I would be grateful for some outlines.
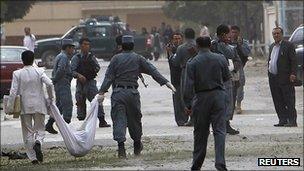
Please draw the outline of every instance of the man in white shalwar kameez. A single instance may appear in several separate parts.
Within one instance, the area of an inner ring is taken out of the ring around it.
[[[25,146],[27,155],[33,164],[37,164],[43,161],[43,155],[41,150],[41,146],[45,135],[45,125],[44,127],[45,116],[47,113],[47,106],[43,88],[43,84],[46,84],[47,92],[49,100],[53,100],[53,86],[52,81],[48,78],[44,72],[44,70],[33,66],[34,57],[34,53],[29,50],[22,53],[22,59],[24,66],[23,68],[13,72],[13,76],[12,83],[10,91],[10,95],[11,99],[15,99],[16,95],[20,95],[21,103],[21,116],[20,114],[22,130],[23,139]],[[34,121],[34,123],[31,122]]]

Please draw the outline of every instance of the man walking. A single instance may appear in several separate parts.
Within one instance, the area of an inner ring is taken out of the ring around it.
[[[73,105],[72,97],[71,92],[71,87],[72,73],[70,63],[70,59],[74,53],[75,45],[74,45],[72,40],[70,39],[63,39],[62,42],[62,49],[61,53],[56,56],[52,73],[52,79],[54,86],[56,98],[56,104],[66,123],[70,123],[71,121]],[[53,124],[55,121],[54,119],[50,117],[46,125],[46,126],[45,130],[52,134],[57,134],[58,132],[53,128]]]
[[[215,144],[215,166],[217,170],[226,170],[225,158],[225,154],[226,118],[224,82],[228,81],[231,77],[225,57],[222,55],[210,52],[211,40],[209,37],[200,37],[196,39],[196,41],[199,51],[196,56],[188,61],[186,70],[187,72],[185,87],[184,98],[186,107],[186,111],[190,114],[192,109],[192,114],[194,125],[194,142],[193,161],[191,170],[200,170],[205,158],[209,133],[209,127],[211,123],[212,126]],[[194,88],[194,94],[192,93]]]
[[[113,92],[111,98],[111,116],[113,123],[113,135],[114,139],[118,144],[118,158],[126,158],[126,155],[124,143],[126,140],[126,128],[128,127],[130,135],[134,142],[134,154],[139,155],[144,147],[141,142],[142,130],[140,102],[140,96],[138,90],[137,91],[138,85],[137,81],[140,73],[145,73],[152,76],[153,79],[161,85],[165,85],[173,91],[176,91],[172,84],[159,73],[156,68],[143,57],[133,52],[134,46],[134,41],[133,36],[127,35],[122,37],[122,46],[123,52],[116,55],[112,58],[105,75],[105,78],[100,88],[97,98],[101,103],[104,99],[104,95],[112,84]]]
[[[75,98],[76,96],[77,114],[77,118],[80,120],[84,120],[86,117],[86,98],[91,102],[98,92],[95,78],[100,69],[100,66],[94,55],[90,51],[90,40],[87,38],[81,38],[79,42],[81,52],[74,55],[71,61],[71,68],[73,77],[77,79],[76,89]],[[111,127],[105,120],[105,115],[104,110],[102,105],[99,105],[98,110],[99,127]]]
[[[235,47],[236,51],[242,62],[242,66],[240,67],[239,74],[239,86],[236,91],[236,112],[237,114],[241,114],[242,112],[241,103],[244,97],[245,76],[244,69],[245,65],[248,60],[248,57],[251,51],[248,40],[242,38],[240,34],[240,29],[238,26],[234,25],[235,26],[231,26],[231,40],[230,44]]]
[[[23,46],[27,47],[30,51],[34,52],[35,44],[36,39],[34,35],[32,34],[31,33],[30,27],[25,27],[24,29],[25,35],[23,41]]]
[[[226,25],[219,25],[217,28],[217,36],[212,42],[211,50],[216,53],[218,53],[224,55],[229,65],[229,69],[231,73],[231,75],[233,75],[236,77],[238,73],[237,72],[241,66],[241,61],[239,57],[237,55],[233,47],[228,44],[229,40],[228,37],[229,31],[230,31],[228,26]],[[234,99],[233,94],[233,88],[232,79],[230,79],[225,82],[224,83],[225,90],[227,95],[226,96],[226,126],[226,130],[228,134],[234,135],[239,134],[239,131],[234,129],[230,126],[230,120],[232,120],[234,111],[233,100]]]
[[[272,34],[275,42],[271,44],[269,52],[268,67],[269,84],[275,108],[277,114],[279,119],[279,123],[273,126],[279,127],[283,126],[290,127],[297,127],[297,112],[295,108],[295,89],[293,84],[296,79],[296,70],[297,64],[295,54],[295,48],[293,44],[288,41],[283,40],[283,29],[279,27],[273,28]]]
[[[184,87],[185,78],[186,74],[185,69],[187,61],[194,56],[194,54],[190,52],[192,52],[196,50],[196,44],[194,39],[195,37],[195,33],[193,29],[191,28],[186,28],[184,32],[185,38],[185,42],[177,48],[177,50],[176,54],[173,58],[172,61],[172,65],[180,67],[181,71],[180,82],[180,91],[182,95],[185,88]],[[193,126],[192,120],[190,119],[188,123],[189,116],[186,115],[185,112],[181,112],[174,116],[178,126]],[[184,108],[184,101],[185,100],[181,99],[182,103],[181,107]]]

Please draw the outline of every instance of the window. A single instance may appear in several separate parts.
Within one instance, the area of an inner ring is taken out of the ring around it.
[[[296,45],[303,44],[304,39],[303,36],[303,30],[304,28],[299,28],[301,29],[297,29],[295,33],[294,33],[290,39],[290,41]]]
[[[88,36],[91,37],[108,37],[110,36],[110,32],[109,27],[101,26],[97,27],[92,27],[89,29]]]
[[[21,61],[21,55],[24,50],[25,52],[25,49],[13,49],[1,48],[1,61],[7,62],[10,61]]]

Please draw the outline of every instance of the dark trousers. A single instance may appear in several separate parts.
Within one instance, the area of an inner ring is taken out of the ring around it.
[[[203,164],[206,154],[207,144],[209,133],[209,128],[210,124],[212,125],[215,147],[215,165],[225,165],[225,147],[226,125],[225,92],[224,90],[212,90],[214,91],[201,92],[196,94],[193,100],[193,104],[192,111],[193,109],[194,135],[194,142],[193,161],[192,165],[191,170],[199,170]]]
[[[72,122],[71,121],[72,116],[73,104],[71,92],[71,86],[69,82],[64,83],[64,82],[60,83],[56,83],[54,86],[56,98],[56,106],[57,106],[59,110],[61,115],[63,115],[64,120],[68,123]],[[55,121],[55,119],[51,117],[50,117],[48,122],[52,125]]]
[[[126,140],[126,129],[128,126],[129,133],[131,137],[134,141],[139,141],[141,140],[142,132],[142,125],[141,120],[142,116],[140,108],[140,97],[139,93],[137,89],[114,88],[111,98],[111,116],[113,123],[113,134],[114,140],[118,142],[118,143],[125,142]]]
[[[91,102],[98,92],[96,80],[87,80],[84,84],[78,81],[77,81],[75,97],[76,98],[77,112],[77,118],[82,119],[86,118],[86,99],[87,99]],[[98,117],[99,119],[103,117],[104,117],[105,113],[104,112],[103,105],[99,105],[98,110]]]
[[[297,112],[295,108],[295,89],[293,85],[289,84],[279,84],[277,76],[274,75],[269,73],[269,84],[275,109],[279,119],[279,123],[288,123],[286,122],[292,123],[296,123],[297,116]]]
[[[185,106],[182,95],[181,78],[181,71],[180,67],[172,66],[174,65],[169,63],[171,79],[171,82],[176,89],[176,92],[172,95],[173,99],[173,103],[175,120],[178,126],[183,126],[188,120],[188,116],[184,113]]]

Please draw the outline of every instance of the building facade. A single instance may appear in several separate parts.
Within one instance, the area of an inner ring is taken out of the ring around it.
[[[4,26],[6,38],[5,44],[14,45],[22,45],[22,39],[24,34],[23,27],[30,27],[33,34],[35,34],[38,39],[63,35],[66,32],[72,27],[79,24],[79,21],[82,19],[99,16],[117,16],[124,22],[129,24],[132,30],[134,30],[138,33],[140,33],[142,27],[146,27],[150,31],[151,27],[155,26],[159,28],[162,21],[170,25],[174,28],[179,27],[179,22],[170,19],[165,16],[162,11],[162,7],[166,1],[41,1],[34,4],[30,11],[23,19],[19,19],[11,23],[5,23]]]

